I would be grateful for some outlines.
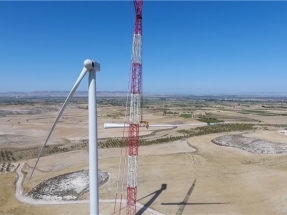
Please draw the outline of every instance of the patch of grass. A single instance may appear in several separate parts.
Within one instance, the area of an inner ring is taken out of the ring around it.
[[[191,118],[192,116],[192,114],[181,114],[180,117],[187,118]]]
[[[201,119],[196,119],[199,121],[209,123],[214,123],[225,122],[223,120],[219,120],[215,118],[199,118]]]
[[[246,114],[252,114],[264,116],[279,116],[283,114],[281,114],[273,113],[262,110],[244,110],[237,113]]]

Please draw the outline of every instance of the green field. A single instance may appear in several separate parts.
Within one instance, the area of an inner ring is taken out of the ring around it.
[[[252,114],[264,116],[279,116],[283,114],[274,113],[263,110],[242,110],[244,111],[240,111],[239,113],[244,114]]]
[[[181,114],[180,117],[187,118],[191,118],[192,116],[192,114]]]
[[[199,121],[208,123],[212,123],[225,122],[223,120],[219,120],[215,118],[199,118],[201,119],[196,119]]]

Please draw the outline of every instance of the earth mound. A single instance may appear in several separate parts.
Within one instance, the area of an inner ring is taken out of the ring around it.
[[[60,175],[49,179],[37,185],[37,186],[27,193],[27,197],[28,196],[34,199],[55,200],[77,200],[80,196],[89,191],[89,170],[81,170],[76,172]],[[99,182],[99,186],[103,185],[107,181],[109,177],[108,173],[103,171],[99,170],[99,174],[98,178]]]
[[[252,153],[259,154],[283,154],[287,153],[287,144],[283,143],[278,143],[250,137],[246,137],[242,135],[224,135],[226,136],[221,136],[214,139],[211,141],[214,143],[221,146],[226,146],[239,148]]]

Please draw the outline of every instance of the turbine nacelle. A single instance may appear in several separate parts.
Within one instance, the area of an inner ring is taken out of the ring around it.
[[[98,62],[90,60],[91,59],[86,59],[84,62],[84,67],[89,71],[94,71],[92,70],[99,71],[100,71],[100,64]]]

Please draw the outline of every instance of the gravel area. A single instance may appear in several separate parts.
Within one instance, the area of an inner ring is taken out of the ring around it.
[[[89,170],[81,170],[76,172],[70,173],[51,178],[41,183],[27,193],[27,197],[28,196],[34,199],[55,200],[77,200],[80,196],[89,191]],[[99,186],[103,185],[107,181],[109,177],[108,173],[100,170],[99,173]]]
[[[250,137],[246,137],[242,135],[224,135],[226,136],[221,136],[214,139],[211,141],[214,143],[221,146],[226,146],[239,148],[252,153],[259,154],[283,154],[287,153],[287,143],[278,143],[264,140]]]

